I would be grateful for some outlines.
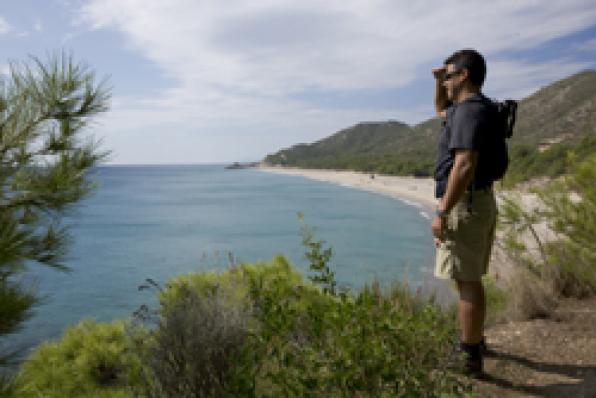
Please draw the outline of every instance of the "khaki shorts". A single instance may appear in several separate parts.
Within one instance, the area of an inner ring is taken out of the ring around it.
[[[447,221],[446,238],[437,249],[435,269],[435,277],[443,279],[452,279],[462,281],[480,281],[482,276],[486,273],[494,239],[497,214],[496,203],[493,190],[477,190],[473,194],[472,210],[468,210],[469,193],[465,194],[448,215]]]

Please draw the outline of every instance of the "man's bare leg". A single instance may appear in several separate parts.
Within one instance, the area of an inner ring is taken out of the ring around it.
[[[486,311],[486,304],[483,284],[479,281],[470,282],[466,281],[457,281],[459,296],[458,315],[461,334],[461,341],[467,344],[474,345],[480,343],[483,337],[484,322]]]

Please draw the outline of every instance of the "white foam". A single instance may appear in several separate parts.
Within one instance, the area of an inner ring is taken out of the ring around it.
[[[420,211],[419,213],[422,217],[427,219],[429,220],[431,219],[430,215],[426,212],[424,211]]]
[[[420,203],[416,202],[406,199],[399,197],[396,198],[401,201],[407,205],[412,206],[417,208],[421,208],[422,206]]]

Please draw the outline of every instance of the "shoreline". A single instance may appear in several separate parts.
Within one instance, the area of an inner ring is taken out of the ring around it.
[[[398,176],[391,176],[343,170],[313,169],[305,169],[289,167],[259,165],[254,169],[268,172],[286,175],[306,177],[310,179],[362,190],[391,197],[418,209],[421,216],[429,220],[429,234],[430,232],[430,221],[434,213],[437,201],[434,197],[434,190],[435,184],[433,178],[422,178]],[[514,275],[513,269],[514,265],[505,252],[499,245],[494,245],[490,261],[489,274],[493,275],[497,280],[502,278],[505,280]],[[423,281],[441,297],[454,299],[453,293],[443,281],[433,278],[431,274],[428,280]],[[537,200],[533,194],[516,192],[521,193],[520,198],[524,208],[529,209],[537,205]],[[528,233],[520,237],[528,247],[528,251],[535,251],[535,245]],[[545,233],[543,226],[539,224],[541,234]],[[497,233],[497,241],[501,234]]]
[[[411,206],[419,208],[423,217],[430,219],[436,205],[434,194],[435,184],[433,178],[423,178],[399,176],[393,176],[344,170],[310,169],[293,168],[287,167],[259,166],[255,168],[261,171],[287,175],[304,177],[315,180],[366,191],[391,197]]]
[[[254,169],[266,172],[301,177],[383,195],[388,196],[416,209],[420,212],[418,214],[429,221],[428,233],[430,234],[430,221],[435,210],[436,202],[434,195],[435,183],[432,178],[423,178],[399,176],[392,176],[344,170],[314,169],[303,169],[277,166],[277,167],[259,165]],[[435,278],[433,274],[434,262],[420,281],[416,292],[434,297],[443,304],[455,302],[456,296],[451,284],[443,280]]]

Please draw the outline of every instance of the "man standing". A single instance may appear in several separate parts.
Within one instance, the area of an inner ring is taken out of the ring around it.
[[[432,70],[436,80],[435,105],[437,113],[445,119],[439,142],[435,173],[436,187],[435,195],[438,200],[436,215],[432,221],[432,231],[437,249],[435,277],[455,280],[459,292],[458,315],[460,330],[460,347],[466,356],[466,372],[476,376],[482,373],[483,365],[482,356],[484,343],[483,332],[486,308],[484,291],[481,278],[486,273],[495,233],[496,215],[496,204],[490,176],[490,135],[492,130],[490,102],[480,93],[487,72],[484,58],[476,50],[466,49],[456,52],[445,60],[443,67]]]

